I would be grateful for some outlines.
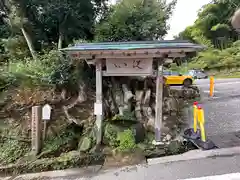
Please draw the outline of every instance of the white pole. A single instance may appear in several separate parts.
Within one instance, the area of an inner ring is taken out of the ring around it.
[[[102,138],[102,122],[103,118],[102,105],[102,60],[100,59],[99,58],[96,62],[96,104],[95,108],[97,108],[99,109],[95,111],[98,112],[94,115],[96,115],[96,119],[97,135],[97,145],[101,144]]]
[[[159,62],[162,59],[158,60],[160,59],[157,60],[158,62],[157,77],[156,82],[156,98],[155,121],[155,141],[152,143],[156,145],[160,145],[162,144],[161,137],[162,118],[162,114],[163,100],[163,67],[162,63]]]

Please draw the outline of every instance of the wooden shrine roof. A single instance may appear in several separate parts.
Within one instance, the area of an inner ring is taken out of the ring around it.
[[[184,54],[186,53],[200,51],[206,47],[199,45],[186,41],[180,41],[173,40],[169,41],[148,41],[126,42],[117,42],[95,43],[89,43],[77,44],[73,46],[60,50],[66,52],[73,58],[85,59],[112,58],[124,58],[129,57],[127,58],[152,57],[150,58],[156,57],[160,57],[164,54],[171,54],[175,53],[174,56],[181,57],[180,53]],[[180,54],[175,55],[179,52]]]

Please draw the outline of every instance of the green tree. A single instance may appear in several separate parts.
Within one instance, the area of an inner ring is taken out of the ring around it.
[[[46,40],[49,42],[58,42],[58,48],[62,48],[65,39],[65,45],[71,43],[75,39],[92,39],[93,35],[92,31],[95,20],[97,16],[101,16],[101,13],[106,9],[105,0],[96,0],[92,1],[88,0],[70,0],[72,1],[65,0],[61,1],[57,0],[58,1],[43,0],[41,1],[35,0],[35,4],[38,4],[38,7],[42,9],[39,11],[36,21],[45,28],[41,33],[45,33],[45,37],[50,37]]]
[[[97,41],[119,41],[142,40],[153,40],[160,39],[167,33],[168,27],[167,21],[169,18],[175,5],[176,1],[171,2],[173,3],[168,4],[164,1],[150,0],[152,1],[132,0],[133,1],[126,0],[122,0],[114,6],[110,8],[112,8],[108,15],[104,20],[97,24],[95,33]]]
[[[238,39],[237,32],[232,28],[230,20],[235,11],[240,5],[240,0],[215,0],[211,3],[207,4],[200,9],[197,20],[195,22],[192,26],[188,27],[182,32],[181,32],[177,38],[186,39],[210,46],[214,45],[215,47],[223,49],[229,47],[230,44]]]
[[[29,49],[35,60],[37,56],[37,51],[41,51],[43,47],[47,45],[58,44],[59,49],[64,45],[71,43],[75,39],[93,39],[93,28],[95,19],[105,12],[106,8],[105,0],[86,0],[56,1],[44,0],[40,1],[36,0],[5,0],[0,2],[1,21],[17,34],[24,36]]]

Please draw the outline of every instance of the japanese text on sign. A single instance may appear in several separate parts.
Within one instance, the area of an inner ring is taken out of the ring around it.
[[[138,75],[145,74],[151,74],[152,72],[152,59],[108,59],[106,60],[107,72],[109,74],[117,74],[115,73],[124,74],[134,74]]]

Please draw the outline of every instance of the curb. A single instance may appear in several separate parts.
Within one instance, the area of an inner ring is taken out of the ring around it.
[[[184,161],[200,159],[207,158],[215,157],[228,156],[240,155],[240,146],[238,147],[226,148],[209,150],[205,151],[201,150],[193,150],[180,155],[169,156],[160,158],[156,158],[148,159],[147,162],[148,165],[161,164],[175,162],[180,161]]]
[[[236,155],[240,155],[240,146],[238,147],[227,148],[210,150],[205,151],[199,150],[193,150],[180,155],[169,156],[160,158],[157,158],[147,159],[147,165],[164,164],[168,163],[172,163],[182,161],[195,160],[200,159],[211,158],[224,157],[224,156],[228,157]],[[103,170],[101,165],[96,165],[98,166],[91,166],[84,168],[80,168],[63,170],[55,171],[51,171],[39,173],[34,173],[8,177],[0,177],[0,180],[8,180],[21,179],[28,180],[40,178],[45,178],[50,179],[55,178],[68,177],[75,176],[82,177],[91,176],[95,174],[96,174],[102,170],[106,173],[107,172],[114,170],[115,169],[107,170]]]
[[[50,179],[53,178],[57,178],[73,176],[80,176],[78,177],[88,176],[92,175],[100,171],[102,167],[101,165],[97,165],[95,166],[91,166],[83,168],[79,168],[63,170],[54,171],[50,171],[38,173],[25,174],[23,175],[7,177],[0,177],[0,180],[8,180],[21,179],[28,180],[40,178],[46,178]]]

